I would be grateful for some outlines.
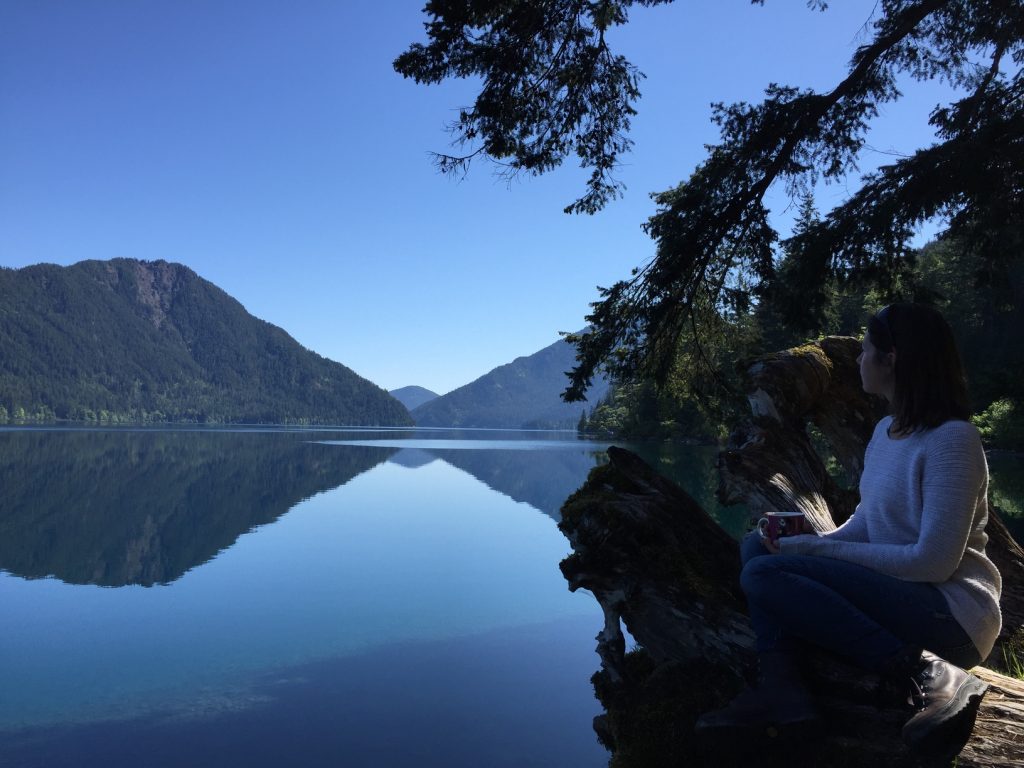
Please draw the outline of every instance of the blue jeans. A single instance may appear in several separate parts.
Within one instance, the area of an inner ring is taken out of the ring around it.
[[[759,652],[794,651],[806,642],[839,654],[863,669],[879,672],[895,671],[904,659],[915,657],[920,650],[927,650],[964,669],[982,661],[968,635],[950,613],[944,595],[932,584],[900,580],[850,562],[809,555],[773,555],[763,546],[756,531],[746,537],[740,546],[742,559],[741,586],[746,594]]]

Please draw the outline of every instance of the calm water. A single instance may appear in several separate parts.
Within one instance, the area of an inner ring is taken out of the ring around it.
[[[602,615],[589,593],[570,594],[557,566],[570,548],[556,527],[560,505],[604,456],[604,444],[577,441],[572,434],[369,430],[76,430],[0,429],[0,766],[348,766],[603,766],[608,760],[590,725],[599,708],[588,681],[599,662],[593,650]],[[646,457],[677,477],[706,505],[713,504],[713,450],[645,447]],[[743,515],[724,513],[723,520],[735,528]]]
[[[602,616],[590,594],[570,594],[557,568],[569,546],[556,527],[561,503],[605,457],[604,444],[578,441],[571,434],[386,430],[78,430],[6,429],[0,440],[0,766],[399,766],[603,767],[608,757],[593,735],[591,720],[599,711],[588,680],[599,664],[593,649]],[[632,446],[682,485],[735,534],[744,526],[743,510],[716,510],[714,503],[714,450],[676,446]],[[993,456],[993,494],[1014,515],[1024,506],[1024,466],[1019,457]],[[1009,521],[1020,537],[1021,516]]]

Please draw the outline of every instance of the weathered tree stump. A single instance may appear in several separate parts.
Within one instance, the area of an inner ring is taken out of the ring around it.
[[[606,623],[597,638],[601,669],[593,676],[595,690],[607,712],[595,721],[595,729],[610,753],[613,768],[695,765],[871,766],[877,768],[925,765],[918,756],[909,754],[900,739],[900,727],[907,718],[906,691],[894,682],[861,672],[822,652],[809,659],[809,682],[819,698],[826,724],[817,738],[806,743],[701,744],[692,736],[698,714],[722,705],[740,690],[752,671],[754,642],[738,581],[738,546],[692,498],[629,451],[610,447],[608,464],[595,468],[582,488],[564,503],[561,527],[575,551],[560,564],[571,589],[589,589],[602,607]],[[831,338],[754,361],[747,373],[753,415],[749,423],[734,432],[720,458],[720,496],[727,501],[745,500],[754,515],[773,509],[801,509],[823,531],[845,519],[855,506],[864,450],[881,407],[860,392],[856,363],[859,344],[853,339]],[[972,737],[959,756],[959,766],[1024,766],[1024,683],[984,668],[977,673],[991,684]],[[1024,637],[1024,555],[994,512],[989,527],[989,552],[1004,577],[1002,645],[1009,646]],[[831,477],[807,425],[812,424],[846,474],[846,488]],[[639,644],[636,651],[626,654],[622,623]],[[1003,660],[999,646],[988,662],[997,666]]]
[[[752,418],[734,430],[719,457],[720,482],[719,496],[723,503],[746,503],[753,516],[780,509],[797,509],[805,513],[819,531],[828,531],[849,518],[859,498],[855,489],[863,467],[864,451],[875,425],[885,412],[885,400],[864,394],[860,387],[857,359],[861,344],[849,337],[829,337],[819,342],[755,359],[744,372]],[[808,429],[816,428],[846,475],[847,489],[840,486],[829,473]]]

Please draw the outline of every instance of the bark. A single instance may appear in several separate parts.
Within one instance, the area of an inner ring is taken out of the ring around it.
[[[827,531],[846,520],[857,504],[856,488],[862,471],[864,451],[875,425],[884,413],[884,400],[864,394],[860,387],[857,359],[861,345],[853,338],[831,337],[818,342],[757,359],[746,370],[747,395],[752,414],[750,420],[734,430],[719,458],[720,482],[718,494],[723,504],[746,503],[754,516],[773,510],[795,509],[805,512],[818,530]],[[844,482],[838,482],[829,474],[822,453],[827,450],[845,475]]]
[[[588,588],[602,607],[606,623],[597,638],[601,667],[592,680],[606,713],[595,720],[595,730],[612,755],[613,767],[700,765],[806,765],[898,767],[929,765],[905,750],[899,730],[909,715],[901,682],[868,675],[821,651],[808,659],[809,680],[821,703],[826,725],[812,742],[787,743],[785,735],[753,745],[698,743],[692,729],[698,714],[725,704],[752,676],[754,642],[738,581],[738,546],[692,498],[628,451],[612,447],[608,464],[594,469],[584,486],[564,503],[561,526],[574,551],[560,566],[572,589]],[[855,360],[859,350],[855,339],[831,338],[754,361],[747,372],[752,419],[734,432],[720,458],[720,497],[727,502],[746,501],[755,516],[770,509],[801,509],[821,531],[830,529],[854,509],[865,444],[881,411],[881,404],[861,394]],[[978,669],[990,686],[974,731],[959,756],[958,767],[1024,765],[1024,684],[990,669]],[[1002,664],[1002,651],[1024,638],[1024,555],[994,511],[989,524],[989,553],[1002,571],[1004,632],[989,664]],[[845,472],[845,483],[836,482],[825,468],[828,453]],[[639,644],[636,651],[626,654],[622,623]]]

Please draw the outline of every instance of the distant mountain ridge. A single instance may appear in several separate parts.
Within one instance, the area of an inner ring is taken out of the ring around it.
[[[521,357],[488,373],[472,382],[411,410],[416,426],[431,427],[519,428],[557,429],[576,427],[584,408],[593,406],[608,390],[608,381],[602,378],[595,379],[585,403],[565,403],[560,398],[568,383],[566,374],[575,364],[575,348],[564,340],[560,340],[531,355]]]
[[[423,404],[437,398],[439,395],[431,390],[418,386],[406,386],[394,390],[390,390],[389,394],[400,402],[410,411]]]
[[[238,301],[182,264],[118,259],[107,261],[84,261],[65,268],[47,263],[19,269],[0,268],[0,418],[63,419],[94,421],[166,421],[212,423],[296,423],[398,426],[412,424],[407,410],[386,392],[342,365],[307,350],[281,329],[250,315]]]

